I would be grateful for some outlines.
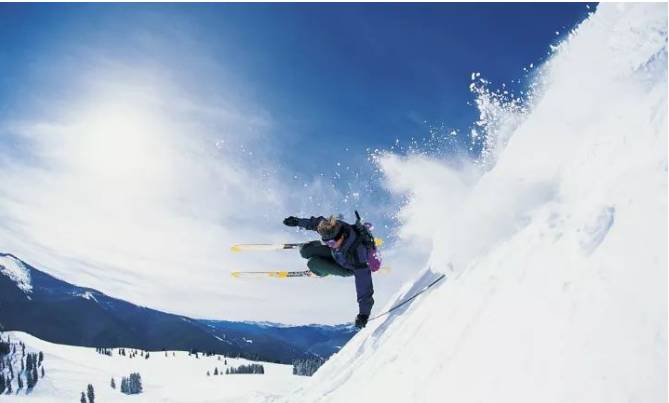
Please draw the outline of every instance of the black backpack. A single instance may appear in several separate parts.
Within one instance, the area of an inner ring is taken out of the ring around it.
[[[364,268],[368,267],[366,263],[360,261],[357,252],[358,246],[361,244],[365,246],[367,250],[376,250],[376,245],[374,237],[369,228],[365,223],[362,223],[361,218],[357,210],[355,212],[356,222],[351,226],[357,235],[355,240],[350,247],[348,251],[348,258],[355,268]]]

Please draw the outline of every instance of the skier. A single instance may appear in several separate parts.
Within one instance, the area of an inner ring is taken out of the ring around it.
[[[360,329],[366,326],[374,302],[373,295],[372,271],[378,270],[380,266],[380,261],[377,256],[373,238],[369,230],[369,226],[361,224],[357,211],[356,214],[358,219],[353,226],[332,216],[327,219],[323,217],[299,218],[292,216],[285,218],[283,224],[292,227],[299,227],[309,230],[317,231],[321,237],[322,242],[317,240],[306,243],[300,247],[300,253],[303,258],[308,259],[307,265],[311,272],[320,277],[331,275],[346,277],[354,275],[359,308],[359,312],[355,319],[355,326]]]

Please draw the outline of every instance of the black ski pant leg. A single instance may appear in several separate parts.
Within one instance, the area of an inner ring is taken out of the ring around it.
[[[300,253],[303,258],[308,259],[307,265],[310,270],[319,277],[323,277],[329,275],[333,275],[345,277],[353,275],[351,271],[337,264],[333,258],[329,247],[323,244],[319,241],[313,241],[300,246]]]

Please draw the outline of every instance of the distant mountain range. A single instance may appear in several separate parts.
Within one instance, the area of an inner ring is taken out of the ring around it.
[[[139,306],[104,294],[94,289],[79,287],[58,279],[37,269],[11,254],[0,253],[0,329],[24,331],[42,339],[55,343],[94,347],[127,347],[148,350],[194,350],[280,363],[290,363],[294,360],[319,356],[325,358],[338,351],[356,332],[348,326],[322,326],[318,325],[298,326],[288,326],[270,323],[240,322],[195,319]]]

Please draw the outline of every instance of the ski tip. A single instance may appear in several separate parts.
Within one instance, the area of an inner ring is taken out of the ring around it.
[[[234,245],[232,245],[230,249],[232,253],[233,252],[240,252],[242,250],[240,246],[241,245],[236,244]]]
[[[231,276],[234,278],[239,278],[241,275],[241,273],[239,272],[231,272]]]
[[[375,241],[375,245],[378,247],[383,245],[383,240],[380,238],[375,238],[374,241]]]

